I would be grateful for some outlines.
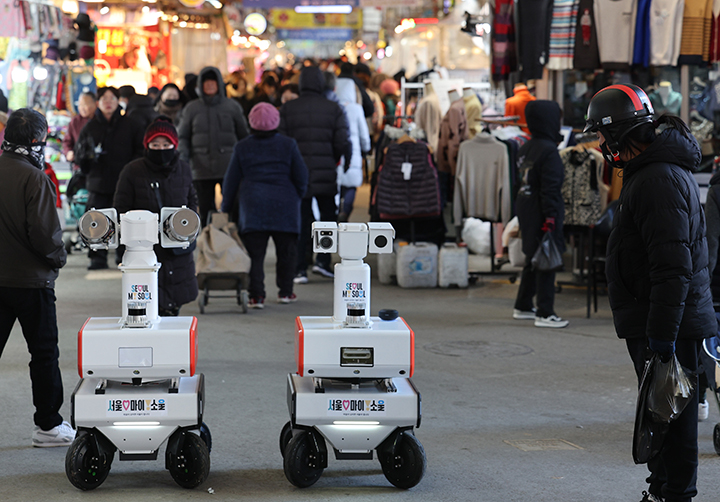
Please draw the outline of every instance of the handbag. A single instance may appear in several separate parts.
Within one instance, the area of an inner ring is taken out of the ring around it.
[[[556,271],[563,268],[563,263],[562,256],[555,243],[551,232],[545,232],[543,237],[537,250],[532,258],[531,262],[534,269],[540,271]]]

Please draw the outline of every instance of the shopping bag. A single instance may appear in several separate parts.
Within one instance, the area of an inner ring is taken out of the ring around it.
[[[206,273],[246,273],[250,271],[251,260],[239,237],[236,227],[233,223],[227,223],[219,227],[213,224],[207,225],[202,231],[197,240],[198,256],[196,262],[196,268],[197,274]]]
[[[534,269],[541,271],[556,271],[562,269],[563,265],[562,256],[557,247],[552,236],[551,232],[545,232],[540,244],[531,261]]]

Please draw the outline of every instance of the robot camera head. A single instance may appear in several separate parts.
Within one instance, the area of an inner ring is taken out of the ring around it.
[[[338,246],[338,227],[336,222],[314,222],[312,225],[313,247],[313,253],[336,253]]]

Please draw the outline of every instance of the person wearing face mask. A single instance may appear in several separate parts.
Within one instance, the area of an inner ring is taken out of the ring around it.
[[[98,107],[93,118],[88,122],[81,132],[78,141],[85,153],[82,158],[75,157],[75,162],[86,176],[86,187],[89,193],[87,207],[104,208],[112,207],[113,196],[120,172],[124,166],[134,159],[143,156],[143,128],[132,118],[121,115],[118,90],[113,87],[106,87],[98,90]],[[107,250],[91,251],[89,252],[90,262],[89,270],[107,269]],[[119,263],[122,253],[116,251],[116,262]]]
[[[701,159],[700,147],[680,117],[665,115],[653,122],[654,109],[646,93],[635,85],[612,85],[601,90],[593,97],[588,107],[586,131],[597,132],[603,153],[610,164],[623,170],[623,185],[607,248],[606,267],[609,300],[618,337],[625,340],[639,383],[647,360],[655,352],[665,362],[675,354],[681,365],[691,372],[690,379],[697,390],[698,359],[703,339],[714,336],[718,330],[710,286],[705,216],[701,205],[698,185],[692,174],[698,167]],[[691,400],[676,420],[669,423],[660,452],[647,462],[650,475],[643,501],[687,502],[697,495],[698,437],[698,393],[694,390]]]
[[[113,204],[119,214],[132,210],[146,210],[159,214],[162,207],[178,207],[185,206],[197,212],[197,195],[192,182],[192,177],[189,165],[180,159],[177,151],[178,139],[177,132],[169,117],[159,116],[147,129],[143,138],[144,152],[143,158],[132,161],[121,172],[114,195]],[[158,273],[159,311],[160,316],[178,316],[182,305],[195,300],[198,292],[193,253],[194,245],[186,250],[164,248],[157,244],[154,249],[159,261],[162,265]]]
[[[168,116],[176,127],[179,123],[180,113],[184,105],[181,92],[177,85],[169,83],[162,88],[155,103],[155,110],[161,115]]]

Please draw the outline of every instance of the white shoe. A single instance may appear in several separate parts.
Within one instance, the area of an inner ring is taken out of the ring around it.
[[[61,424],[47,431],[42,430],[40,427],[36,426],[32,434],[32,445],[35,447],[48,447],[69,446],[75,438],[76,432],[67,421],[63,421]]]
[[[561,328],[568,327],[569,321],[562,319],[555,315],[551,315],[547,317],[535,317],[535,326],[538,327]]]
[[[698,421],[704,421],[708,419],[709,415],[709,405],[707,401],[707,400],[704,401],[699,403],[698,412]]]
[[[312,268],[312,272],[316,274],[321,275],[328,278],[334,278],[334,272],[325,268],[321,265],[315,264]]]
[[[536,317],[536,308],[534,308],[530,311],[522,311],[517,309],[513,309],[513,318],[517,320],[534,320]]]
[[[300,273],[296,275],[296,276],[293,280],[294,285],[295,284],[307,284],[309,281],[307,275],[303,273]]]

